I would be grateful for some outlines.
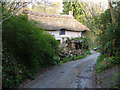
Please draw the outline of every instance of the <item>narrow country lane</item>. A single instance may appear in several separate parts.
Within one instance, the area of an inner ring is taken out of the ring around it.
[[[99,55],[99,53],[97,52],[91,51],[92,53],[92,55],[89,55],[85,58],[80,60],[74,61],[59,65],[55,66],[54,67],[43,74],[39,76],[34,80],[26,85],[25,88],[95,88],[94,77],[94,66],[96,62],[97,58]]]

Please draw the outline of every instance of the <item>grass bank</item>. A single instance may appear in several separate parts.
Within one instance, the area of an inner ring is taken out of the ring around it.
[[[120,80],[119,81],[120,74],[120,69],[119,71],[120,66],[118,62],[116,61],[119,61],[115,59],[117,59],[115,56],[107,57],[104,55],[100,55],[97,61],[96,66],[96,70],[98,82],[98,85],[102,88],[120,88],[120,82],[119,84]]]

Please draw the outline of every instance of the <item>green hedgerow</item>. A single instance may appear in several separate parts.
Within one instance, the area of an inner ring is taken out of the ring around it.
[[[39,28],[32,24],[30,24],[34,21],[29,20],[27,16],[25,15],[19,15],[21,16],[16,16],[12,17],[7,20],[3,22],[2,26],[3,34],[3,39],[2,37],[3,43],[3,83],[4,87],[14,87],[19,85],[20,83],[21,82],[27,78],[31,78],[40,68],[47,66],[54,65],[56,61],[55,62],[54,56],[55,58],[58,54],[58,43],[53,36],[46,32],[46,31]],[[19,73],[20,72],[22,73]]]

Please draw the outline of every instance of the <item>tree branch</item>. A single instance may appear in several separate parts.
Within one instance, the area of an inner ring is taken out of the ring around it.
[[[0,22],[1,25],[4,21],[17,14],[19,10],[23,8],[23,5],[20,5],[17,11],[12,14],[6,18],[1,21]],[[24,6],[26,6],[32,2],[33,1],[31,0],[31,2],[28,3]]]

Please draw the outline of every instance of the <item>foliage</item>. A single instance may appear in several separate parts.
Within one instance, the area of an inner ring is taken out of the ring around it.
[[[82,42],[82,49],[87,49],[88,51],[89,47],[89,41],[90,41],[88,37],[86,36],[82,37],[84,38],[78,38],[80,37],[70,39],[76,41],[77,41],[81,40]]]
[[[118,84],[110,87],[110,88],[119,89],[120,87],[120,83],[118,83]]]
[[[25,7],[26,6],[32,2],[26,2],[19,0],[19,2],[13,1],[5,2],[7,1],[2,1],[0,4],[2,6],[0,6],[2,9],[2,20],[0,20],[0,24],[4,22],[6,20],[19,13],[23,13],[22,12]]]
[[[77,40],[75,41],[80,40],[82,39],[79,37],[75,37],[77,38],[73,38],[70,40]]]
[[[32,6],[32,10],[35,11],[46,13],[50,13],[59,14],[60,12],[61,6],[61,2],[52,2],[44,0],[40,1],[42,2],[37,1],[39,2],[36,2],[36,4]]]
[[[118,11],[116,10],[115,9],[117,7],[118,6],[114,7],[115,12],[116,20],[117,21],[113,23],[111,19],[110,10],[108,9],[103,13],[99,16],[99,18],[97,22],[99,26],[99,27],[102,31],[103,32],[99,35],[99,39],[100,43],[99,41],[100,47],[101,47],[100,52],[108,57],[115,57],[117,61],[112,61],[117,64],[118,63],[120,63],[120,55],[119,57],[120,53],[120,45],[119,47],[120,43],[120,37],[119,39],[120,31],[119,27],[120,21],[120,15]],[[112,58],[111,60],[113,60]]]
[[[84,50],[83,53],[85,53],[87,55],[91,55],[91,54],[90,50]]]
[[[74,1],[68,0],[67,2],[63,2],[64,7],[63,5],[64,10],[63,8],[63,14],[67,14],[68,16],[69,12],[69,11],[73,11],[73,15],[75,18],[77,20],[81,22],[83,22],[83,16],[84,18],[83,9],[82,11],[83,7],[82,4],[78,1]]]
[[[112,76],[112,81],[116,80],[117,78],[118,81],[120,80],[118,80],[120,76],[120,72],[116,73]],[[120,88],[120,82],[117,83],[117,84],[113,86],[109,87],[112,88]]]
[[[71,61],[78,60],[86,57],[86,54],[81,54],[83,55],[75,55],[71,57],[66,57],[61,59],[60,63],[59,61],[60,64],[65,63]]]
[[[112,76],[112,80],[118,79],[119,76],[120,78],[120,72],[117,73],[116,73]]]
[[[3,23],[2,30],[3,28],[3,78],[4,86],[2,87],[14,87],[19,85],[20,83],[21,82],[27,78],[29,78],[33,77],[38,70],[40,70],[40,68],[47,66],[54,65],[56,62],[54,58],[55,57],[58,55],[58,42],[54,39],[52,35],[51,35],[45,31],[31,24],[33,21],[28,20],[28,17],[24,15],[19,15],[21,16],[15,16],[10,18],[4,22]]]
[[[2,69],[3,70],[3,74],[2,78],[3,76],[3,80],[2,84],[3,88],[6,87],[12,88],[13,86],[17,86],[25,79],[27,75],[25,74],[27,74],[27,70],[26,70],[25,66],[17,62],[16,60],[10,52],[7,52],[4,48],[3,54],[3,58],[2,56],[3,60],[2,58],[3,62],[3,66],[4,65]]]
[[[86,55],[84,53],[83,55],[79,55],[74,57],[74,61],[75,60],[81,59],[86,57]]]
[[[89,50],[82,50],[81,55],[79,50],[78,49],[76,53],[75,51],[74,54],[66,55],[64,57],[60,57],[59,60],[59,64],[64,63],[71,61],[78,60],[84,58],[88,55],[92,55],[91,54]],[[70,50],[70,52],[71,52],[71,51]]]
[[[84,37],[83,39],[82,37],[82,45],[83,49],[89,49],[89,38],[88,37]]]
[[[93,45],[98,46],[98,39],[97,41],[98,37],[98,34],[102,32],[101,31],[99,28],[99,25],[96,25],[97,22],[95,21],[98,21],[99,17],[97,16],[101,15],[99,14],[103,12],[103,8],[101,7],[102,6],[91,2],[87,3],[88,2],[82,2],[79,0],[75,1],[77,0],[67,0],[67,2],[63,0],[63,6],[64,4],[63,9],[64,7],[63,12],[63,14],[69,14],[69,11],[73,11],[73,16],[74,16],[76,20],[85,25],[92,31],[89,32],[88,30],[87,35],[86,33],[89,42],[87,43],[89,43],[89,47],[92,47]]]
[[[96,71],[99,73],[105,71],[105,70],[110,68],[115,65],[120,64],[120,51],[119,53],[120,49],[120,41],[119,34],[120,36],[120,31],[119,27],[120,29],[119,23],[120,25],[120,14],[118,9],[115,8],[119,5],[117,5],[113,7],[115,15],[116,22],[112,22],[110,11],[110,9],[108,9],[103,13],[100,15],[98,21],[96,21],[97,24],[102,31],[102,32],[99,36],[99,44],[101,48],[100,47],[101,56],[98,58],[96,66]]]
[[[116,56],[107,57],[106,55],[100,55],[97,61],[96,66],[96,71],[97,73],[101,73],[108,69],[112,68],[114,65],[119,64],[118,61],[118,57]]]

